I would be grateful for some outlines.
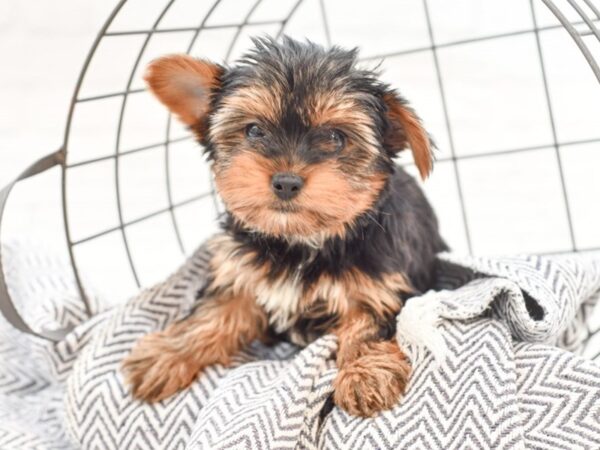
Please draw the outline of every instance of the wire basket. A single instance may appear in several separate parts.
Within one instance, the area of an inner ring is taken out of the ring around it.
[[[600,153],[600,88],[600,7],[595,0],[542,0],[497,2],[428,0],[363,2],[334,0],[121,0],[103,25],[86,58],[72,98],[62,148],[35,163],[0,193],[0,218],[14,183],[57,166],[62,169],[62,200],[67,245],[75,279],[88,315],[95,314],[84,278],[102,275],[95,283],[116,285],[109,295],[119,300],[164,277],[214,229],[221,207],[213,187],[210,172],[190,134],[169,116],[145,89],[140,76],[149,60],[166,53],[182,52],[230,63],[248,47],[250,35],[306,37],[321,44],[361,47],[361,64],[382,66],[384,77],[413,101],[439,146],[437,167],[431,182],[425,186],[441,218],[442,231],[453,248],[466,252],[513,251],[506,242],[519,242],[518,252],[553,253],[600,249],[600,242],[589,233],[581,192],[590,200],[590,188],[582,182],[590,172],[581,153]],[[496,199],[521,195],[532,195],[533,216],[503,224],[502,242],[489,227],[506,213]],[[32,330],[12,303],[5,283],[0,257],[0,310],[17,329],[55,341],[70,330]],[[549,174],[546,181],[503,187],[502,176],[517,171],[524,180],[537,180],[537,172]],[[509,100],[501,93],[506,79],[516,77],[522,90]],[[498,113],[494,103],[509,107],[513,103],[510,115]],[[485,194],[474,200],[468,192],[481,189]],[[552,227],[548,234],[530,231]],[[577,65],[587,67],[579,72],[569,70]],[[577,115],[582,102],[590,107]],[[89,261],[107,265],[93,269]],[[411,160],[400,161],[412,171]]]

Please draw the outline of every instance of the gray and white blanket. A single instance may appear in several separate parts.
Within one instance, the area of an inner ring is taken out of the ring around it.
[[[207,370],[190,389],[154,406],[132,400],[118,366],[139,337],[189,313],[195,302],[195,293],[202,284],[206,261],[201,250],[164,283],[144,291],[121,307],[101,311],[88,319],[78,301],[71,273],[66,264],[22,248],[7,249],[6,259],[11,290],[31,320],[39,325],[78,323],[74,331],[59,343],[52,344],[17,333],[0,318],[0,449],[250,449],[369,449],[416,448],[428,449],[503,448],[600,449],[600,364],[579,355],[588,336],[587,321],[600,293],[600,263],[580,256],[558,257],[469,258],[444,255],[440,258],[437,290],[410,300],[398,318],[398,339],[413,360],[414,372],[406,395],[395,408],[372,419],[355,418],[331,406],[332,381],[336,372],[333,356],[337,346],[334,336],[325,336],[302,350],[284,342],[269,348],[258,343],[236,358],[233,368],[213,367]]]

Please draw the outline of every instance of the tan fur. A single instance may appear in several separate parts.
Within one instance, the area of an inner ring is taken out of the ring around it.
[[[211,92],[217,85],[223,69],[216,64],[203,60],[193,58],[187,55],[172,55],[157,59],[148,66],[144,78],[153,94],[174,114],[186,125],[193,126],[203,121],[209,111],[210,106]]]
[[[423,179],[427,178],[433,167],[433,157],[432,157],[430,140],[426,132],[422,126],[418,118],[412,110],[406,106],[394,95],[388,94],[384,99],[388,108],[388,116],[393,126],[393,128],[386,138],[388,144],[393,148],[403,149],[408,145],[411,149],[415,163]]]
[[[350,269],[339,276],[323,275],[307,289],[302,289],[298,281],[294,286],[295,273],[283,272],[278,278],[269,277],[272,268],[270,261],[258,266],[252,262],[256,256],[252,251],[242,250],[242,246],[227,234],[221,234],[211,240],[208,247],[213,255],[210,264],[213,277],[207,291],[227,291],[233,297],[247,297],[255,299],[267,310],[272,324],[281,332],[305,315],[336,315],[344,317],[356,308],[368,309],[374,317],[383,321],[400,311],[398,292],[411,292],[412,288],[403,274],[399,273],[384,274],[381,278],[375,279],[368,276],[357,269]],[[289,289],[297,294],[297,298],[290,298],[277,288],[284,283],[293,284]]]
[[[334,403],[351,414],[364,417],[371,417],[383,410],[389,409],[397,404],[406,388],[411,371],[409,362],[398,346],[396,341],[382,341],[377,339],[378,327],[370,314],[360,310],[354,310],[343,317],[339,327],[334,331],[338,337],[338,344],[337,363],[339,372],[334,382]]]
[[[241,296],[234,297],[224,296],[206,299],[197,309],[192,316],[168,326],[165,330],[144,336],[137,344],[130,355],[123,361],[123,368],[128,383],[132,385],[133,396],[151,402],[159,401],[190,385],[205,367],[216,364],[230,364],[230,358],[251,342],[264,336],[267,326],[267,319],[263,310],[250,298]]]
[[[400,308],[398,297],[398,292],[408,292],[412,290],[404,275],[397,273],[384,275],[379,279],[372,279],[357,269],[350,269],[338,278],[334,278],[329,275],[322,275],[303,296],[303,303],[307,310],[320,299],[327,299],[324,314],[336,314],[344,317],[353,309],[359,306],[368,310],[379,319],[384,319],[399,312]]]
[[[324,237],[344,236],[346,225],[351,224],[354,219],[372,206],[385,182],[384,175],[374,174],[356,183],[346,174],[342,173],[335,162],[328,161],[313,165],[303,166],[284,161],[276,161],[249,151],[242,151],[231,158],[226,165],[216,165],[214,169],[217,188],[229,211],[240,220],[246,224],[274,236],[310,238],[318,234]],[[271,191],[270,180],[273,174],[280,171],[292,171],[304,178],[304,186],[300,194],[285,212],[276,209],[283,206],[275,197]]]

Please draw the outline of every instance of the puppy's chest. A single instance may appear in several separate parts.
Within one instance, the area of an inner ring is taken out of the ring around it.
[[[248,295],[265,310],[268,316],[270,324],[277,333],[287,333],[293,342],[299,344],[305,344],[330,330],[337,320],[349,307],[352,295],[343,283],[329,276],[322,275],[316,280],[308,284],[303,280],[302,264],[275,277],[264,277],[261,268],[250,268],[246,288]]]
[[[215,237],[209,242],[208,247],[211,254],[210,266],[211,278],[209,289],[210,295],[222,296],[245,297],[258,303],[267,312],[271,325],[279,332],[285,331],[294,322],[305,307],[306,297],[305,284],[302,279],[302,261],[292,266],[270,260],[264,260],[253,250],[239,243],[226,233]]]
[[[278,332],[301,332],[305,335],[326,332],[334,323],[340,317],[356,306],[367,307],[383,317],[398,311],[400,306],[399,294],[410,290],[403,273],[389,273],[374,277],[367,275],[355,267],[350,267],[333,275],[329,271],[313,272],[308,282],[305,270],[319,255],[314,253],[295,263],[260,258],[255,252],[242,246],[226,234],[211,243],[212,251],[211,266],[212,278],[210,289],[220,295],[243,296],[258,303],[268,315],[271,326]]]
[[[297,271],[272,279],[258,279],[254,286],[250,285],[249,288],[253,293],[255,300],[268,314],[270,323],[277,332],[283,332],[291,328],[296,321],[301,317],[305,309],[309,307],[309,300],[306,296],[304,285],[301,281],[301,271]]]

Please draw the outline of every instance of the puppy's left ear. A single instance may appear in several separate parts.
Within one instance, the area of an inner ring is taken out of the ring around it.
[[[422,126],[420,119],[411,108],[407,106],[407,102],[396,94],[387,92],[383,97],[387,108],[386,114],[388,119],[389,127],[384,139],[384,146],[394,152],[398,152],[410,146],[414,160],[422,179],[426,179],[433,167],[433,162],[432,143],[427,133]]]
[[[206,119],[210,111],[213,91],[220,86],[220,79],[224,71],[223,67],[209,61],[194,58],[183,54],[162,57],[150,63],[145,73],[144,78],[153,94],[174,114],[185,124],[193,128],[201,139],[205,131]]]

